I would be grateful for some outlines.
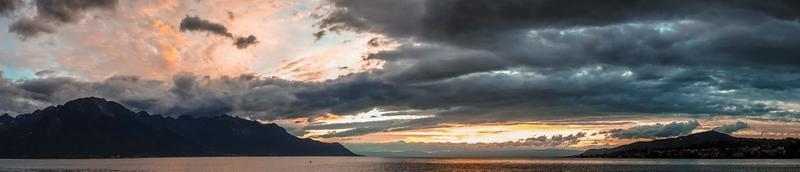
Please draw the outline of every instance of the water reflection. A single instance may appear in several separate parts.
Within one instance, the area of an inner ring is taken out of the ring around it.
[[[0,159],[0,171],[215,171],[289,171],[293,172],[306,171],[334,172],[361,171],[796,171],[800,170],[800,160],[729,160],[665,159],[575,159],[557,158],[547,159],[453,158],[387,158],[365,157],[213,157],[207,158],[152,158],[130,159],[89,159],[67,160],[34,160]]]

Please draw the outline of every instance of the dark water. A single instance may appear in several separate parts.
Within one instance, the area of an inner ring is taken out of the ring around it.
[[[216,157],[212,158],[161,158],[115,159],[39,160],[0,159],[0,171],[206,171],[223,172],[227,171],[236,172],[259,171],[297,172],[308,171],[335,172],[370,171],[490,171],[494,172],[499,171],[725,171],[800,171],[800,160],[713,160],[683,159],[679,160],[631,159],[563,159],[559,158],[545,159],[503,159],[493,158],[489,159],[467,158],[388,158],[366,157]]]

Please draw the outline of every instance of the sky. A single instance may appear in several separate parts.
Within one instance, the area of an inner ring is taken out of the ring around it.
[[[296,136],[340,143],[361,154],[408,152],[431,153],[466,151],[575,150],[609,147],[645,140],[674,137],[713,129],[739,137],[780,138],[800,136],[800,41],[800,30],[800,1],[786,0],[622,0],[604,1],[582,0],[285,0],[151,0],[131,1],[109,0],[0,0],[0,28],[0,56],[0,113],[22,114],[82,97],[93,96],[114,100],[133,110],[171,116],[211,116],[224,114],[280,125]]]

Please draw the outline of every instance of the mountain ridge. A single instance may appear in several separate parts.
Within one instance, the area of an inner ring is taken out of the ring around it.
[[[0,141],[0,157],[5,158],[96,158],[119,157],[179,157],[204,156],[355,156],[347,148],[337,143],[325,143],[310,139],[298,138],[290,134],[283,128],[275,124],[266,124],[227,115],[208,117],[193,117],[183,116],[175,118],[158,115],[151,115],[146,112],[135,113],[118,103],[95,97],[87,97],[73,100],[61,105],[47,107],[28,114],[22,114],[12,117],[8,114],[0,116],[0,138],[5,138]]]
[[[612,148],[590,149],[581,154],[573,157],[588,158],[735,158],[739,159],[748,158],[800,158],[800,140],[795,138],[777,139],[749,138],[739,138],[715,131],[712,130],[673,138],[661,139],[649,141],[641,141]]]

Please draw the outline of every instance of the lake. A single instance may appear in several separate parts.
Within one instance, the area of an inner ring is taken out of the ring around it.
[[[20,159],[0,159],[0,171],[95,171],[99,172],[116,171],[210,171],[218,172],[277,171],[301,172],[306,171],[333,172],[378,171],[490,171],[639,171],[791,171],[800,171],[800,160],[742,159],[731,160],[727,159],[609,159],[540,158],[532,159],[490,158],[391,158],[369,157],[198,157],[193,158],[141,158],[119,159],[51,159],[42,160]]]

